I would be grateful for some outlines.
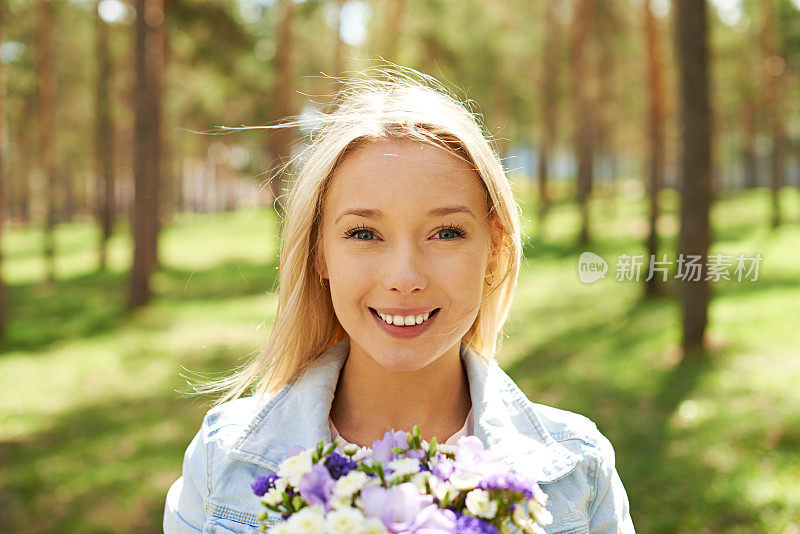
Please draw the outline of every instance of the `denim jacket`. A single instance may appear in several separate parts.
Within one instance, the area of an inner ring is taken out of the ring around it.
[[[210,410],[185,454],[182,476],[174,483],[167,493],[164,526],[165,533],[258,533],[256,516],[264,509],[250,487],[257,476],[275,472],[291,446],[315,447],[320,440],[331,441],[328,418],[340,372],[349,352],[349,338],[345,338],[321,354],[313,367],[297,376],[278,392],[264,397],[247,397],[225,403]],[[555,521],[544,529],[550,533],[634,533],[629,511],[628,498],[615,468],[613,447],[591,421],[583,416],[531,402],[494,360],[486,360],[462,343],[460,355],[468,377],[473,410],[474,433],[486,447],[506,456],[513,471],[534,478],[549,497],[547,507]],[[275,513],[267,521],[280,519]]]

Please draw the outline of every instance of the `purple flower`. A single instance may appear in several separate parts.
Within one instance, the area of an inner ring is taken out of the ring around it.
[[[372,459],[380,462],[385,469],[389,462],[402,457],[393,452],[391,448],[398,447],[406,451],[404,458],[416,459],[419,460],[425,457],[425,450],[419,449],[409,450],[407,438],[407,433],[402,431],[396,431],[392,430],[386,432],[383,439],[373,441],[372,448]]]
[[[459,439],[456,445],[455,462],[455,467],[458,472],[462,473],[475,475],[481,478],[486,478],[504,474],[509,471],[509,467],[506,461],[500,456],[492,451],[486,450],[480,439],[475,436],[467,436]]]
[[[286,458],[292,457],[304,451],[305,449],[304,447],[297,445],[292,445],[288,450],[286,456]]]
[[[498,530],[495,526],[476,517],[474,517],[455,512],[457,517],[455,529],[455,533],[460,534],[498,534]]]
[[[420,495],[416,487],[410,483],[404,483],[388,489],[378,486],[369,486],[361,490],[364,513],[366,517],[375,517],[380,519],[391,534],[437,534],[452,533],[455,526],[456,516],[451,510],[440,509],[434,504],[431,495]]]
[[[447,482],[455,470],[455,465],[454,461],[450,459],[443,455],[439,454],[437,457],[438,459],[436,464],[433,468],[432,473],[440,479]]]
[[[310,471],[302,475],[299,481],[298,486],[299,493],[304,500],[310,504],[320,504],[324,506],[326,510],[329,510],[328,502],[332,496],[335,483],[327,468],[321,464],[315,464]]]
[[[478,485],[478,489],[491,490],[508,490],[525,494],[525,499],[532,499],[538,488],[538,484],[534,481],[528,478],[509,471],[484,478]]]
[[[278,477],[278,475],[274,473],[264,476],[259,476],[251,485],[254,494],[260,497],[264,495],[270,489],[274,488],[275,481]]]
[[[392,428],[392,431],[387,431],[382,440],[374,440],[372,446],[372,458],[376,461],[380,461],[385,468],[390,461],[397,459],[398,455],[392,452],[392,448],[399,447],[407,450],[408,446],[406,432],[400,431],[395,431]]]
[[[337,480],[342,476],[346,475],[352,470],[357,468],[357,463],[350,459],[335,452],[334,452],[325,458],[324,464],[327,468],[333,478]]]

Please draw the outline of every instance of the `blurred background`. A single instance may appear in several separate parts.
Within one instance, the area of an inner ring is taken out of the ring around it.
[[[526,236],[519,290],[497,360],[534,401],[585,414],[612,440],[638,532],[800,532],[800,145],[800,0],[460,0],[1,0],[0,5],[0,475],[0,532],[159,532],[166,489],[180,475],[182,456],[211,400],[179,394],[193,373],[218,377],[261,350],[274,320],[281,193],[288,179],[273,172],[302,148],[314,126],[314,115],[329,108],[338,80],[387,60],[432,75],[480,112],[518,194]],[[305,119],[303,129],[219,131],[218,126],[261,126],[299,115]]]

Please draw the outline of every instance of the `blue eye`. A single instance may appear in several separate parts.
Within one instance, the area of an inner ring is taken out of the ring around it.
[[[352,238],[356,236],[373,235],[373,230],[367,227],[363,226],[358,226],[346,230],[344,236],[346,238]],[[356,240],[367,241],[373,239],[369,238],[361,239],[362,238],[356,238]]]
[[[440,237],[439,239],[450,240],[454,238],[460,237],[464,238],[464,233],[456,228],[450,227],[445,227],[447,228],[442,228],[437,231],[437,235],[441,236],[442,233],[453,234],[453,237],[449,239]]]
[[[451,241],[465,238],[467,233],[465,229],[459,225],[447,225],[436,230],[435,239],[446,241]],[[366,241],[375,240],[374,229],[364,226],[357,226],[349,228],[344,232],[343,237],[347,239],[354,239],[360,241]]]
[[[452,241],[455,239],[462,239],[467,237],[467,231],[460,225],[455,224],[448,226],[443,226],[436,231],[436,235],[440,236],[444,233],[445,234],[452,235],[452,237],[439,237],[438,239],[445,241]]]

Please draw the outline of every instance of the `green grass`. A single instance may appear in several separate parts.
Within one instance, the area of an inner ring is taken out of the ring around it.
[[[708,357],[696,363],[679,362],[679,308],[673,297],[643,301],[639,283],[613,281],[616,255],[644,254],[646,205],[639,199],[621,196],[595,199],[592,250],[610,263],[607,278],[586,286],[577,278],[577,210],[570,202],[557,201],[541,235],[533,221],[536,201],[523,191],[526,232],[531,236],[514,306],[498,360],[533,400],[582,413],[593,419],[616,447],[618,469],[629,495],[638,532],[797,532],[800,527],[800,266],[800,194],[786,189],[783,203],[790,222],[775,231],[769,230],[766,191],[750,191],[720,200],[713,211],[715,242],[711,253],[763,255],[759,281],[716,283],[710,317]],[[8,284],[10,327],[0,350],[0,532],[155,532],[160,528],[165,492],[180,472],[183,451],[197,429],[207,406],[179,395],[187,369],[204,373],[222,372],[238,364],[264,344],[274,317],[276,265],[275,221],[269,211],[248,210],[238,213],[181,217],[161,234],[161,269],[153,280],[159,297],[143,311],[124,312],[129,252],[127,228],[121,227],[111,242],[109,273],[94,272],[97,231],[90,223],[71,223],[57,229],[57,284],[42,284],[41,232],[16,228],[3,235],[4,277]],[[663,251],[674,261],[678,198],[665,190],[662,200],[667,209],[661,220]]]

